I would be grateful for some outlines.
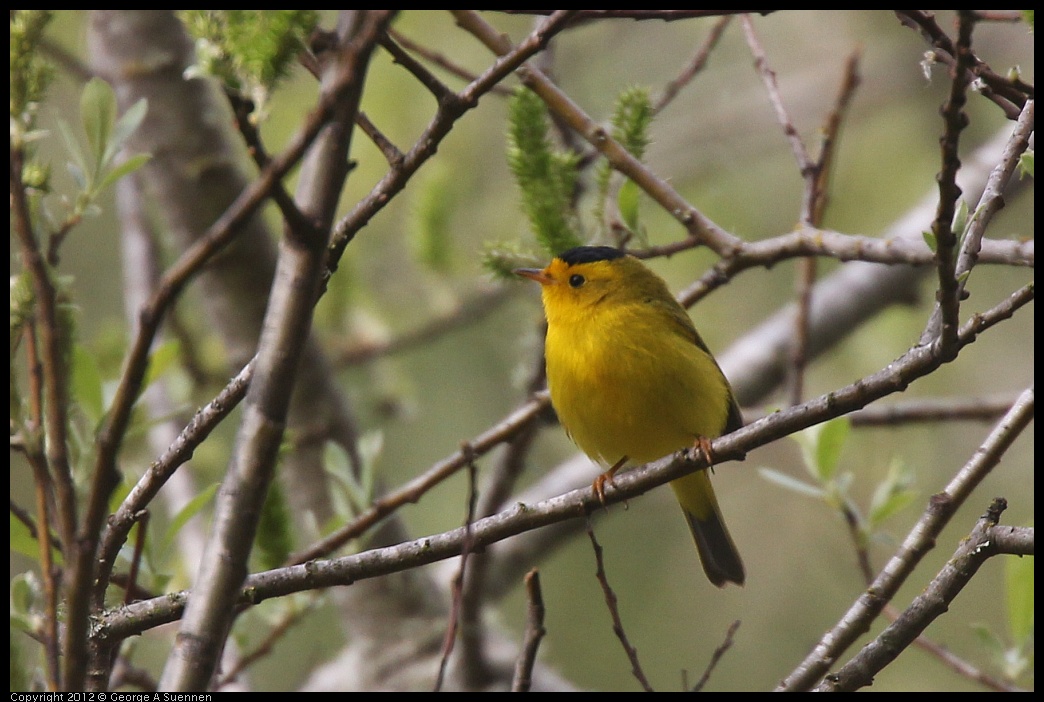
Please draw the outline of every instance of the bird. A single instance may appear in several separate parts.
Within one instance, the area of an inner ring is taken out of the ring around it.
[[[620,468],[646,463],[697,445],[711,464],[710,440],[743,427],[742,415],[729,382],[684,309],[672,295],[666,282],[637,258],[612,246],[579,246],[557,254],[545,268],[516,268],[514,274],[538,282],[547,324],[544,353],[548,387],[553,408],[570,438],[590,458],[608,468],[593,482],[593,490],[604,505],[604,486]],[[723,518],[707,468],[670,482],[685,516],[708,580],[718,587],[745,582],[744,565]]]

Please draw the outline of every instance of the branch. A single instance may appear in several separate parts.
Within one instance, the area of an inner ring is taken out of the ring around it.
[[[630,642],[624,628],[617,604],[618,598],[609,583],[605,572],[603,556],[603,550],[596,538],[589,519],[586,522],[588,536],[591,542],[596,562],[596,577],[601,587],[613,624],[613,631],[619,640],[631,664],[631,671],[645,692],[654,692],[644,673],[637,655],[637,650]]]
[[[681,90],[694,79],[697,74],[705,67],[711,51],[716,47],[727,26],[731,20],[731,16],[726,15],[719,19],[699,48],[684,71],[676,78],[667,84],[658,98],[653,101],[653,113],[658,113],[665,109]]]
[[[564,29],[574,11],[557,11],[524,40],[473,81],[459,94],[448,93],[440,96],[436,114],[408,152],[388,172],[336,227],[330,245],[330,271],[334,272],[345,248],[359,231],[402,189],[422,164],[432,157],[440,144],[463,114],[476,106],[481,96],[489,92],[507,76],[519,69],[522,63],[544,48],[553,36]]]
[[[741,241],[727,232],[689,204],[669,183],[661,178],[613,139],[604,127],[593,120],[563,91],[559,88],[543,73],[530,65],[519,67],[518,74],[523,83],[543,99],[549,109],[605,156],[613,167],[632,180],[685,227],[689,234],[721,255],[731,254],[741,247]],[[507,56],[516,50],[505,36],[489,25],[473,11],[453,11],[459,23],[499,56]]]
[[[532,681],[532,674],[540,642],[546,633],[543,624],[545,612],[539,579],[539,572],[533,568],[525,577],[525,586],[527,598],[527,614],[523,644],[516,666],[511,688],[512,692],[529,692]]]
[[[463,526],[454,530],[356,554],[328,560],[311,561],[248,576],[235,603],[256,604],[265,599],[318,588],[352,584],[357,581],[402,571],[461,555],[467,532]],[[883,397],[906,389],[912,381],[931,372],[943,362],[926,347],[916,347],[884,369],[849,386],[759,420],[711,442],[716,469],[751,450],[806,427],[852,411]],[[497,514],[474,521],[469,534],[476,551],[515,535],[566,520],[575,519],[602,506],[588,485],[536,503],[518,503]],[[633,498],[667,482],[708,466],[701,452],[684,451],[619,475],[605,495],[607,505]],[[99,617],[96,636],[123,638],[178,618],[190,593],[180,592],[123,607]],[[1023,427],[1032,413],[1032,391],[1027,391],[1002,425],[1006,429],[995,442],[988,439],[986,450],[977,455],[971,469],[990,465]],[[1032,289],[1023,290],[962,328],[957,338],[963,346],[973,342],[977,335],[1006,319],[1032,299]],[[962,493],[971,487],[961,479],[949,494]]]
[[[950,604],[972,578],[987,559],[999,553],[991,535],[996,528],[1001,514],[1007,506],[1006,500],[997,497],[991,504],[987,512],[977,523],[969,535],[961,540],[959,547],[922,593],[915,598],[903,613],[836,673],[829,675],[816,690],[820,692],[854,691],[872,684],[875,675],[895,659],[936,619],[946,612]]]
[[[950,482],[942,492],[933,496],[923,516],[911,530],[900,548],[866,591],[846,613],[833,629],[827,632],[809,656],[780,685],[779,690],[792,691],[809,689],[826,674],[827,670],[854,641],[865,631],[931,547],[958,507],[966,501],[972,490],[997,464],[1005,452],[1028,425],[1034,414],[1034,392],[1032,388],[1026,390],[1002,421],[996,426],[973,457]]]
[[[247,573],[247,564],[285,424],[298,365],[310,328],[312,314],[324,265],[324,228],[309,232],[293,231],[287,223],[256,362],[256,376],[248,391],[243,420],[236,437],[232,460],[217,498],[213,522],[192,598],[186,608],[179,634],[160,680],[161,690],[207,690],[236,611],[233,603]],[[359,12],[343,30],[342,46],[322,76],[323,99],[333,102],[336,121],[330,123],[306,158],[297,193],[308,216],[320,223],[331,219],[347,169],[350,136],[372,50],[393,12]]]
[[[405,504],[417,502],[423,494],[462,468],[467,466],[469,461],[495,448],[524,427],[549,406],[548,393],[541,393],[521,406],[501,422],[469,442],[466,450],[462,448],[397,490],[388,493],[378,498],[362,513],[349,523],[307,548],[290,556],[288,565],[300,564],[327,555],[368,530],[386,516]]]
[[[77,533],[77,500],[68,453],[68,415],[69,375],[67,354],[71,354],[71,341],[63,331],[58,314],[58,293],[50,270],[39,247],[32,226],[32,216],[23,181],[24,153],[19,147],[10,151],[10,195],[12,230],[17,240],[24,269],[28,271],[34,293],[36,314],[39,318],[40,346],[39,356],[44,403],[44,449],[50,481],[36,485],[39,491],[52,482],[56,490],[58,531],[68,567],[63,581],[66,605],[66,630],[63,648],[65,672],[62,678],[62,689],[82,689],[86,667],[85,646],[88,614],[87,597],[92,569],[93,553],[90,542],[80,543]],[[57,641],[50,641],[47,646],[54,646]],[[46,531],[47,525],[41,523],[41,529]]]
[[[979,90],[982,94],[1002,108],[1009,119],[1016,120],[1026,100],[1034,98],[1034,88],[1019,79],[1010,79],[998,75],[984,62],[973,56],[969,75],[964,77],[965,81],[970,83],[973,77],[981,79],[983,85]],[[936,22],[932,12],[918,10],[896,10],[901,24],[918,29],[927,42],[935,48],[934,58],[952,66],[957,52],[952,41]]]
[[[935,243],[938,281],[936,298],[937,306],[922,337],[922,343],[940,343],[945,350],[951,348],[955,338],[959,315],[958,285],[956,275],[955,251],[959,233],[953,231],[954,217],[958,201],[962,193],[955,180],[961,166],[959,155],[959,136],[970,122],[964,110],[968,85],[965,73],[971,62],[971,36],[974,25],[973,15],[967,10],[958,11],[960,34],[956,48],[957,63],[952,67],[950,95],[941,110],[945,129],[940,141],[941,153],[941,170],[937,177],[939,188],[939,199],[935,218],[932,224],[932,234]]]

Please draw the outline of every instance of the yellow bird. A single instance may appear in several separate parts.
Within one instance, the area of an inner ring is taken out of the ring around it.
[[[557,255],[545,269],[516,268],[515,273],[540,283],[548,327],[545,344],[546,371],[552,403],[570,438],[592,459],[610,467],[593,485],[600,498],[604,484],[623,465],[649,462],[698,444],[710,459],[709,440],[742,427],[742,418],[730,385],[682,306],[675,299],[664,280],[634,257],[609,246],[581,246]],[[742,561],[724,522],[706,469],[670,482],[684,512],[708,579],[719,588],[730,582],[742,585],[746,576]]]

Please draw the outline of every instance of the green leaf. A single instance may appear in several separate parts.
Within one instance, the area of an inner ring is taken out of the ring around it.
[[[73,398],[84,412],[93,425],[97,425],[105,412],[104,399],[104,388],[102,376],[96,357],[80,344],[75,344],[73,349],[72,368],[72,384]]]
[[[147,388],[169,370],[177,364],[180,356],[180,345],[177,340],[172,339],[161,344],[154,348],[149,357],[149,365],[143,381],[143,387]]]
[[[926,244],[933,253],[937,253],[937,241],[935,236],[933,232],[929,230],[922,231],[922,235]]]
[[[638,215],[641,190],[633,181],[627,180],[620,188],[617,198],[619,211],[624,222],[630,231],[635,232],[639,229],[639,224]]]
[[[15,553],[19,553],[29,558],[34,562],[39,561],[40,555],[40,549],[36,540],[31,534],[28,527],[19,519],[9,512],[10,522],[9,531],[10,541],[10,550]]]
[[[172,545],[176,535],[190,519],[200,512],[208,503],[212,501],[219,487],[217,482],[204,489],[187,503],[173,518],[167,530],[163,540],[166,550]]]
[[[784,488],[803,495],[817,499],[824,499],[827,493],[821,488],[812,484],[799,480],[777,470],[763,467],[758,469],[758,472],[761,477]]]
[[[1034,177],[1034,150],[1029,150],[1020,155],[1018,164],[1020,172],[1020,177]]]
[[[1018,645],[1023,646],[1033,638],[1035,625],[1034,559],[1030,557],[1004,556],[1008,625],[1013,641]]]
[[[127,158],[117,166],[106,172],[98,186],[99,192],[104,190],[122,178],[139,169],[147,163],[151,158],[151,154],[135,154]]]
[[[823,484],[827,484],[835,478],[841,452],[851,427],[847,418],[841,417],[821,424],[812,426],[793,436],[801,448],[804,463],[810,474]]]
[[[138,128],[143,121],[148,111],[148,104],[146,99],[142,98],[129,108],[125,112],[115,123],[109,142],[108,147],[103,155],[103,160],[105,164],[111,163],[119,150],[123,147],[126,141]]]
[[[324,445],[323,454],[323,469],[332,480],[332,487],[337,485],[337,489],[331,489],[330,496],[334,511],[341,521],[348,519],[358,513],[359,503],[356,499],[359,493],[356,482],[352,474],[351,462],[347,453],[341,445],[328,440]]]
[[[951,230],[959,240],[963,235],[967,227],[969,219],[969,210],[966,200],[960,199],[957,204],[951,225]]]
[[[67,163],[67,167],[77,184],[78,189],[85,190],[87,186],[87,175],[90,171],[87,163],[87,159],[78,140],[74,136],[70,127],[64,120],[58,118],[55,123],[71,160]]]
[[[348,518],[357,514],[373,501],[374,492],[376,465],[383,451],[383,433],[379,431],[370,431],[361,436],[357,444],[358,451],[361,462],[360,474],[356,476],[347,453],[342,446],[334,442],[327,442],[324,448],[323,462],[325,471],[340,489],[331,492],[336,512],[343,517]]]
[[[829,421],[822,425],[822,431],[819,435],[819,440],[817,450],[817,462],[821,476],[826,480],[832,479],[836,474],[840,459],[841,453],[850,431],[850,423],[847,417],[840,417]]]
[[[917,494],[912,488],[914,480],[913,473],[905,463],[898,459],[893,459],[886,476],[876,488],[872,498],[869,513],[870,524],[875,527],[903,509],[915,499]]]
[[[83,191],[87,190],[89,184],[86,172],[77,164],[71,161],[66,163],[67,170],[72,178],[78,190]]]
[[[117,105],[115,94],[110,85],[96,76],[88,81],[81,95],[80,110],[81,118],[93,159],[92,167],[87,170],[96,176],[99,175],[104,165],[104,155],[108,150],[113,127],[116,121]]]
[[[284,494],[278,482],[273,482],[270,486],[262,511],[257,533],[257,555],[262,568],[267,569],[274,569],[285,563],[292,549],[293,539],[292,519]]]
[[[10,581],[10,609],[11,623],[28,632],[32,632],[34,628],[32,624],[44,592],[39,577],[35,572],[30,571],[14,575]]]

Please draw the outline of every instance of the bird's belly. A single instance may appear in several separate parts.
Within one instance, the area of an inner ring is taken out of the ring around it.
[[[698,367],[687,357],[686,363],[671,363],[670,359],[652,358],[646,350],[621,348],[614,353],[588,356],[577,354],[563,362],[548,361],[548,376],[552,401],[562,423],[575,443],[589,456],[610,466],[626,455],[632,464],[648,462],[692,445],[698,436],[717,437],[724,426],[727,406],[711,399],[724,395],[720,373],[709,358],[710,369]],[[683,368],[683,372],[664,372],[664,368]]]

